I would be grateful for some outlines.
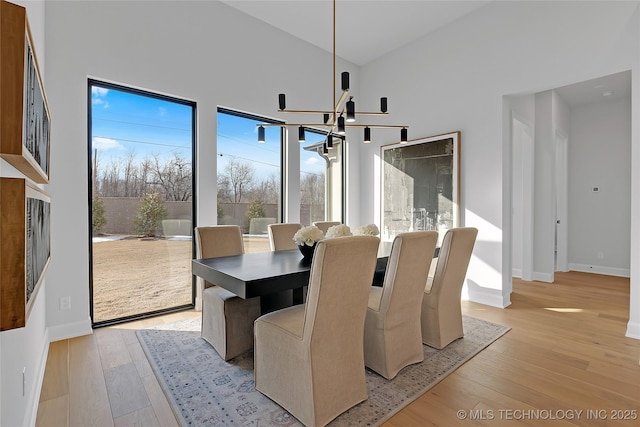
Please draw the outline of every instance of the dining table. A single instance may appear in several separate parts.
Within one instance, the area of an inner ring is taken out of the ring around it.
[[[192,259],[192,273],[210,283],[215,284],[227,290],[244,299],[256,297],[261,297],[261,304],[264,313],[287,305],[303,303],[303,288],[308,285],[311,265],[311,261],[303,257],[299,249],[289,250],[249,253],[239,255],[213,258]],[[391,251],[392,242],[381,241],[377,256],[376,271],[384,271]]]
[[[209,282],[217,285],[244,299],[257,297],[261,297],[263,311],[270,311],[283,305],[282,300],[288,300],[290,304],[301,304],[304,298],[302,289],[309,284],[309,276],[311,269],[311,260],[304,258],[298,249],[283,251],[256,252],[223,257],[192,259],[191,266],[193,274]],[[392,242],[380,242],[376,264],[376,270],[384,270],[391,251]]]

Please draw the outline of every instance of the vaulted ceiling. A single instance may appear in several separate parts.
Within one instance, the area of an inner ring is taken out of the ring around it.
[[[483,0],[449,0],[445,1],[425,0],[336,0],[336,47],[336,55],[357,65],[362,66],[396,49],[437,30],[468,14],[472,13],[492,2]],[[267,23],[329,52],[333,52],[333,0],[220,0],[225,4]],[[617,98],[630,96],[631,88],[630,73],[621,73],[559,88],[559,94],[572,107],[594,102],[610,101]]]
[[[336,55],[358,65],[364,65],[387,53],[438,29],[486,5],[489,1],[474,0],[460,1],[400,0],[336,0]],[[333,0],[221,0],[226,4],[332,53],[333,39]]]

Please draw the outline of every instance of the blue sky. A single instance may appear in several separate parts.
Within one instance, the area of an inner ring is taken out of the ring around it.
[[[191,107],[167,101],[94,86],[92,90],[92,147],[98,150],[100,159],[106,164],[113,158],[126,158],[130,152],[136,152],[136,159],[141,160],[148,155],[158,154],[162,157],[172,157],[173,153],[178,153],[187,158],[191,158]]]
[[[111,89],[92,86],[92,147],[99,152],[99,157],[104,168],[113,159],[117,160],[127,158],[130,152],[134,152],[138,161],[155,154],[163,158],[173,157],[173,153],[178,153],[188,160],[191,156],[191,110],[189,106]],[[217,115],[218,133],[218,172],[223,173],[228,159],[234,159],[241,162],[249,162],[253,165],[256,178],[263,179],[279,172],[279,127],[266,127],[266,142],[262,144],[257,142],[257,130],[256,121],[227,114]],[[326,167],[324,161],[316,154],[301,150],[301,168],[304,173],[323,174]],[[320,136],[307,133],[307,141],[304,146],[325,138]]]
[[[280,128],[276,126],[265,126],[265,143],[257,143],[257,121],[218,112],[217,118],[218,130],[218,173],[224,172],[228,159],[234,159],[239,162],[249,162],[253,165],[256,177],[267,177],[279,171],[280,142]],[[301,149],[301,169],[303,173],[325,174],[326,164],[318,155]],[[311,145],[312,141],[308,133],[304,146]],[[325,139],[317,135],[316,140]]]

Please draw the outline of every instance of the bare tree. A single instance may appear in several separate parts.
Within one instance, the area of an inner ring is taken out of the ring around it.
[[[301,194],[301,204],[309,206],[309,222],[324,218],[325,196],[325,182],[324,175],[308,174],[302,179],[300,184]]]
[[[232,203],[236,204],[241,202],[245,193],[249,190],[252,182],[253,182],[254,170],[253,166],[248,163],[238,162],[232,159],[228,163],[225,168],[225,173],[229,181],[230,189],[231,189]]]
[[[154,155],[150,165],[153,174],[157,184],[161,186],[164,191],[166,200],[177,201],[187,201],[191,200],[192,194],[192,174],[191,163],[186,160],[178,153],[174,153],[172,159],[161,161],[159,155]]]
[[[153,172],[152,161],[149,157],[145,157],[140,164],[138,168],[138,175],[137,186],[136,190],[135,197],[142,197],[150,191],[151,182],[153,178]]]
[[[137,176],[138,174],[138,169],[135,163],[135,151],[130,151],[127,155],[124,160],[124,174],[123,185],[124,197],[135,197]]]
[[[232,200],[231,195],[230,184],[228,176],[224,174],[220,173],[217,176],[217,192],[218,200],[222,202],[231,202]]]
[[[280,192],[280,181],[276,174],[272,174],[264,180],[263,180],[253,187],[252,195],[248,199],[258,199],[262,200],[266,204],[276,204],[279,202]]]
[[[120,165],[119,161],[115,159],[111,159],[104,172],[102,180],[103,194],[104,197],[118,197],[122,196],[120,193]]]

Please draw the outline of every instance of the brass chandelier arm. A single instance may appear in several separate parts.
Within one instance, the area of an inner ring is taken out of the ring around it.
[[[260,123],[255,126],[272,127],[270,126],[289,127],[327,127],[332,128],[335,126],[333,124],[321,123]],[[371,124],[361,124],[347,123],[344,127],[361,128],[385,128],[392,129],[397,128],[401,129],[410,127],[407,125],[393,125]]]
[[[401,129],[401,142],[407,142],[408,125],[364,124],[354,123],[358,116],[387,116],[387,97],[380,97],[380,111],[356,111],[354,97],[349,95],[349,72],[345,71],[341,73],[341,88],[342,92],[337,101],[336,44],[336,0],[333,0],[332,33],[332,55],[333,63],[332,89],[333,110],[290,109],[286,109],[286,94],[281,92],[278,96],[279,107],[278,112],[283,113],[314,114],[323,114],[323,123],[264,123],[258,124],[258,142],[265,142],[265,127],[276,126],[285,127],[294,126],[299,127],[299,140],[304,142],[304,127],[314,128],[327,133],[327,140],[326,144],[330,146],[331,134],[336,133],[344,136],[346,128],[364,128],[364,142],[369,143],[371,139],[371,128]]]
[[[332,114],[332,111],[322,110],[303,110],[287,109],[282,110],[278,110],[278,112],[285,113],[295,113],[316,114]],[[390,114],[387,112],[366,112],[356,111],[356,115],[379,115],[384,116]],[[344,112],[344,110],[336,112],[338,115]]]

